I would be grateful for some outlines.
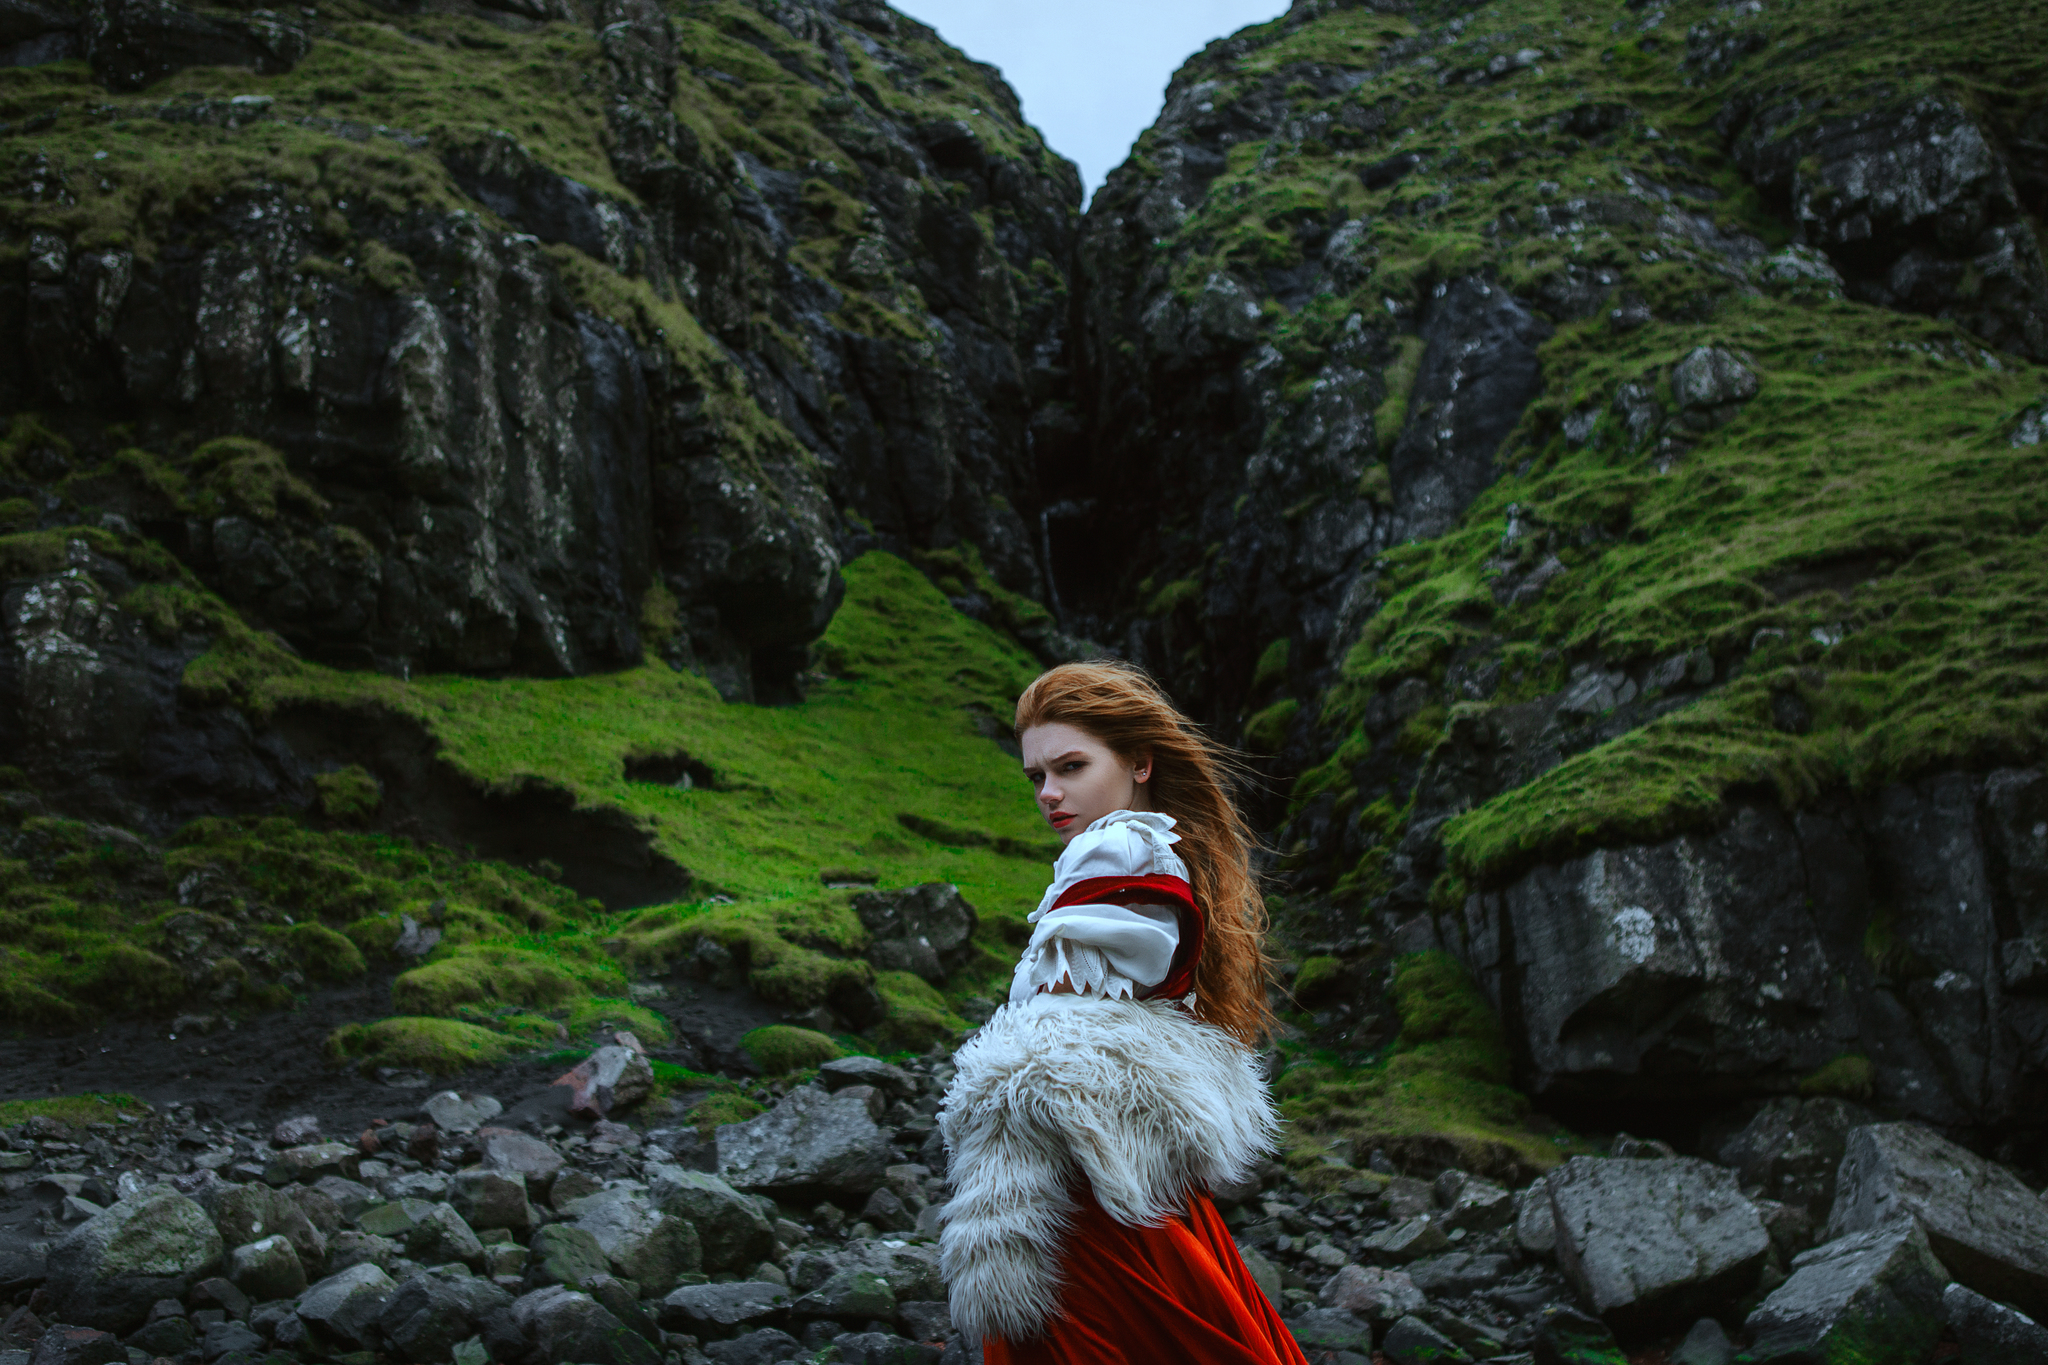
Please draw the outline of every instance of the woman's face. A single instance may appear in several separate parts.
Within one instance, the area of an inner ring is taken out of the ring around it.
[[[1027,728],[1020,737],[1023,771],[1034,787],[1040,810],[1065,843],[1097,819],[1120,809],[1147,810],[1145,784],[1150,778],[1151,758],[1146,754],[1133,763],[1120,758],[1096,737],[1072,725],[1050,723]]]

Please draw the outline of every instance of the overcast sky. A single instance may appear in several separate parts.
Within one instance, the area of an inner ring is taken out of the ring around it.
[[[1077,163],[1090,195],[1125,157],[1139,133],[1157,117],[1167,81],[1184,60],[1211,40],[1286,12],[1287,0],[892,0],[898,9],[934,27],[944,39],[976,60],[997,65],[1021,97],[1025,117],[1042,131],[1052,148]]]

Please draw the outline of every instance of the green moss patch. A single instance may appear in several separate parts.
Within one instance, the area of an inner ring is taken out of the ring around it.
[[[331,1060],[380,1067],[420,1070],[435,1075],[451,1075],[468,1068],[496,1064],[517,1050],[517,1042],[505,1035],[479,1026],[449,1019],[397,1017],[366,1024],[347,1025],[333,1033],[327,1044]]]
[[[1452,1166],[1519,1182],[1548,1169],[1576,1148],[1531,1112],[1527,1099],[1509,1085],[1509,1058],[1499,1022],[1462,966],[1446,953],[1432,952],[1404,957],[1397,966],[1392,993],[1400,1022],[1400,1035],[1383,1056],[1363,1066],[1345,1066],[1330,1056],[1301,1056],[1292,1061],[1273,1089],[1290,1124],[1287,1162],[1312,1176],[1335,1180],[1351,1175],[1319,1160],[1333,1139],[1346,1138],[1357,1155],[1382,1148],[1401,1166],[1422,1169]]]
[[[123,1114],[139,1116],[151,1112],[148,1105],[133,1095],[117,1092],[110,1093],[89,1092],[76,1095],[34,1100],[13,1100],[0,1102],[0,1128],[15,1127],[35,1117],[78,1127],[99,1123],[113,1123]]]
[[[749,1031],[742,1039],[742,1047],[765,1075],[778,1076],[814,1067],[844,1055],[844,1050],[829,1036],[812,1030],[786,1025],[773,1025]]]

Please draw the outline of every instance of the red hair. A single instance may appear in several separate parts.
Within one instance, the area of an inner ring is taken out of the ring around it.
[[[1121,662],[1097,661],[1060,665],[1040,675],[1023,693],[1016,707],[1015,734],[1042,724],[1069,724],[1093,736],[1128,763],[1150,755],[1152,773],[1146,785],[1154,808],[1175,818],[1179,853],[1189,867],[1195,899],[1207,916],[1207,935],[1194,974],[1196,1016],[1231,1033],[1248,1047],[1260,1047],[1276,1026],[1266,993],[1270,962],[1263,947],[1268,915],[1249,861],[1255,838],[1225,787],[1243,769],[1235,754],[1206,735],[1173,705],[1153,679],[1140,668]]]

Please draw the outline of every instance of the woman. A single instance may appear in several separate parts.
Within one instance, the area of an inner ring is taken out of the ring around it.
[[[1277,1125],[1254,1049],[1269,1032],[1262,902],[1249,869],[1250,833],[1224,790],[1227,755],[1178,713],[1144,673],[1120,664],[1065,664],[1040,676],[1018,701],[1015,728],[1041,811],[1065,844],[1004,1006],[959,1053],[941,1117],[954,1193],[945,1210],[940,1245],[956,1325],[983,1338],[987,1365],[1023,1360],[1071,1363],[1186,1361],[1206,1365],[1306,1365],[1298,1347],[1250,1276],[1206,1191],[1240,1182],[1273,1144]]]

